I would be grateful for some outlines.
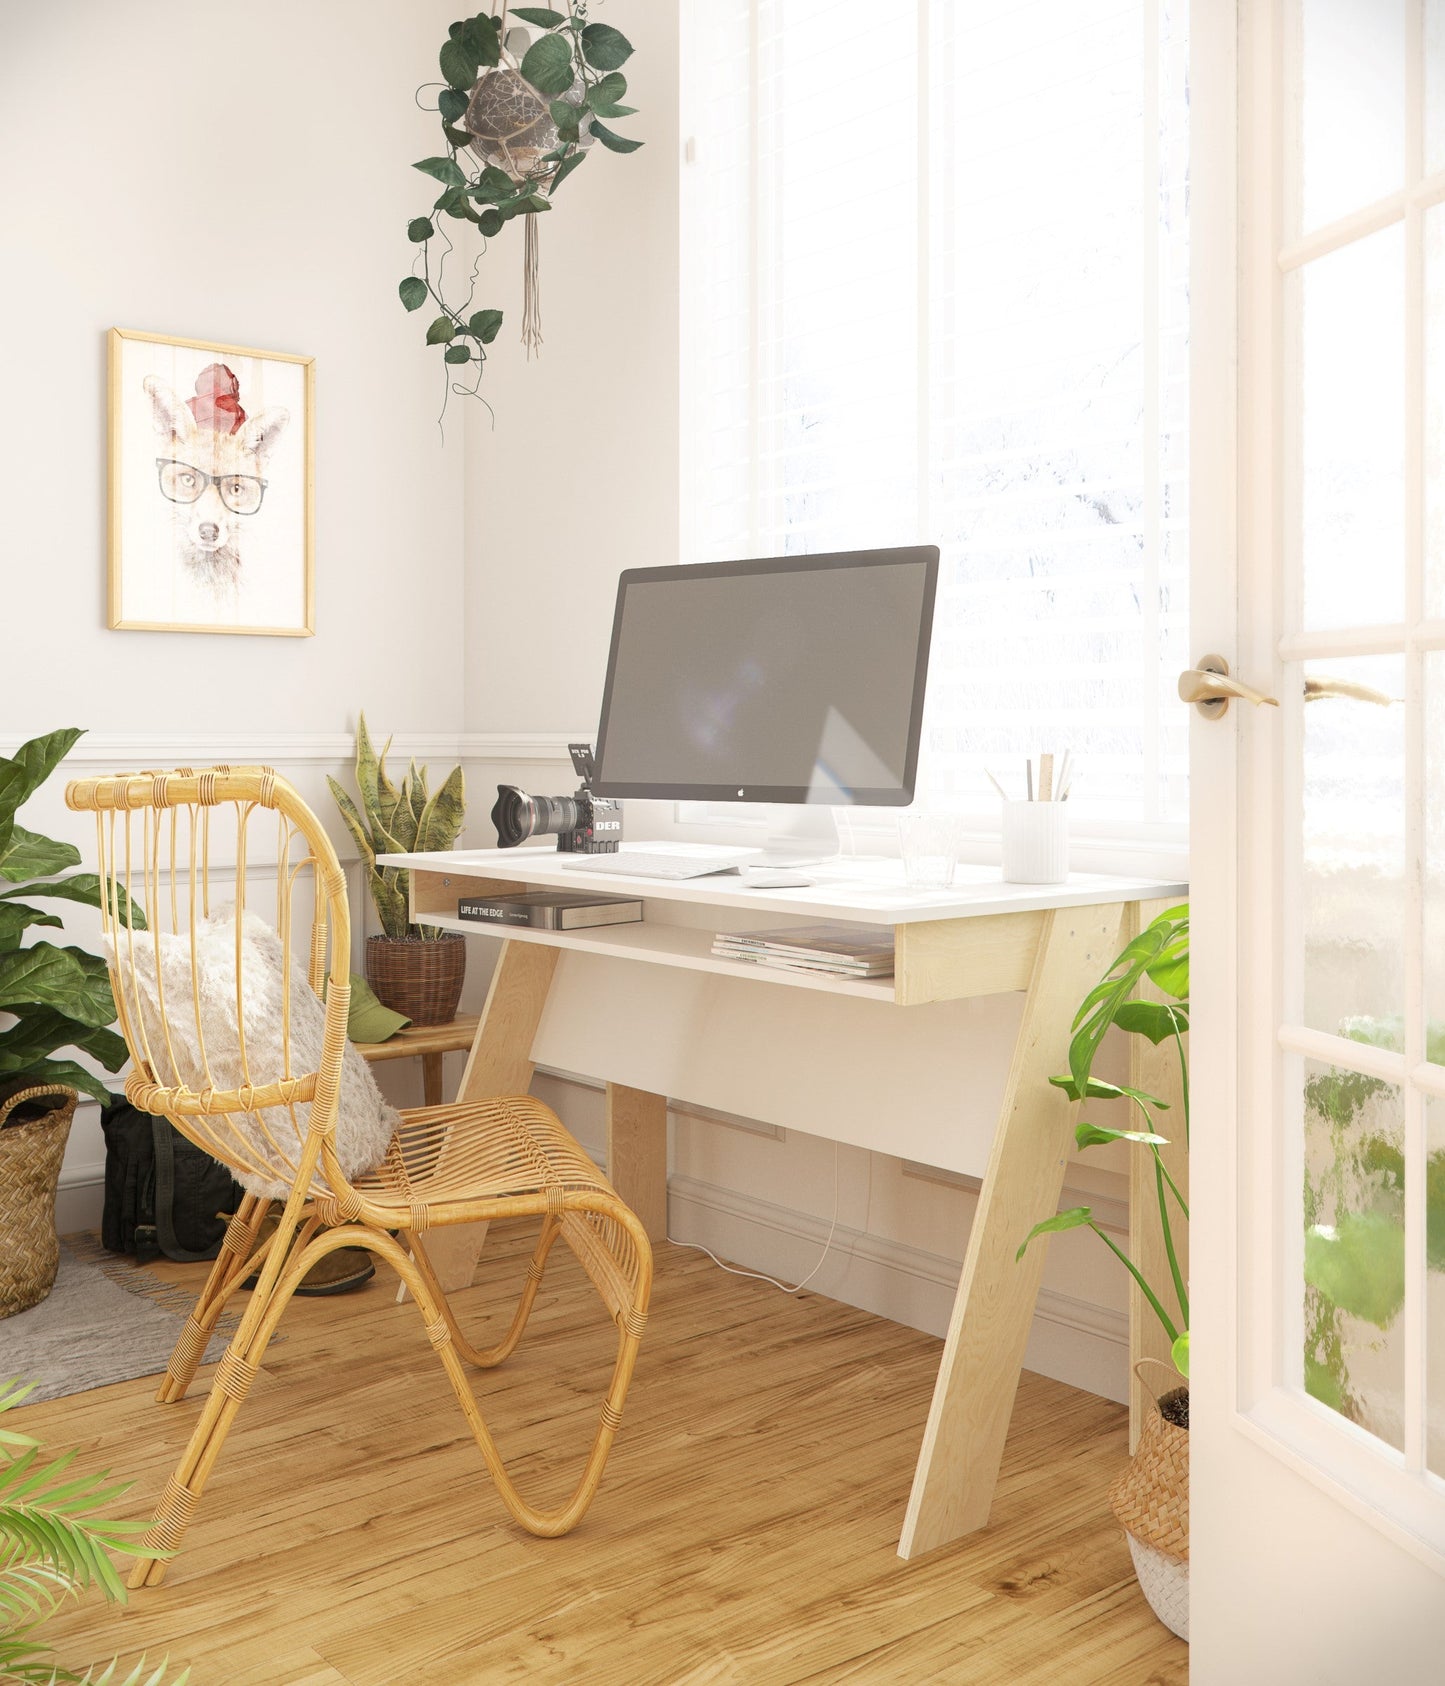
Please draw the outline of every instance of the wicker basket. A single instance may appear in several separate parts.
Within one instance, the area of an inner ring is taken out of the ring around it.
[[[44,1299],[54,1283],[59,1261],[59,1246],[55,1226],[55,1197],[62,1159],[79,1094],[74,1090],[54,1083],[24,1087],[0,1099],[0,1319],[22,1312]]]
[[[1110,1507],[1127,1534],[1140,1585],[1154,1613],[1177,1636],[1188,1641],[1189,1475],[1189,1431],[1165,1420],[1157,1408],[1144,1420],[1136,1453],[1109,1491]]]
[[[366,946],[366,978],[381,1003],[419,1026],[449,1023],[456,1015],[465,972],[466,946],[462,933],[447,932],[435,940],[408,937],[399,939],[378,935],[369,937]]]

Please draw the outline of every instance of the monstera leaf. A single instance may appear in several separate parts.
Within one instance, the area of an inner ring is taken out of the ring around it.
[[[79,863],[79,851],[70,844],[47,838],[17,823],[16,811],[49,776],[83,733],[70,727],[28,741],[10,758],[0,758],[0,877],[16,887],[0,890],[0,1011],[15,1017],[0,1033],[0,1081],[7,1085],[53,1083],[81,1089],[105,1101],[110,1095],[103,1081],[75,1060],[54,1058],[57,1049],[73,1048],[115,1071],[126,1059],[125,1043],[108,1029],[116,1017],[106,966],[98,957],[79,948],[42,941],[21,946],[26,930],[60,927],[61,917],[36,902],[67,902],[102,908],[107,889],[93,872],[54,876]],[[144,911],[119,893],[119,914],[136,929],[145,929]]]

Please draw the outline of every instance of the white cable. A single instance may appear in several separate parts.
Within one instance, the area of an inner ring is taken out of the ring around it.
[[[703,1252],[721,1269],[730,1274],[767,1283],[788,1294],[797,1294],[817,1275],[828,1255],[838,1221],[840,1202],[840,1145],[835,1141],[834,1178],[834,1206],[832,1220],[819,1258],[810,1272],[797,1285],[789,1286],[766,1274],[745,1270],[726,1264],[703,1244],[678,1241],[669,1235],[666,1239],[673,1245]]]

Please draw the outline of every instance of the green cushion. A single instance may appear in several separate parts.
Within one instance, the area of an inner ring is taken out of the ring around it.
[[[353,972],[350,976],[351,991],[347,1030],[349,1039],[355,1043],[372,1043],[386,1041],[411,1023],[410,1019],[384,1006],[364,978]]]

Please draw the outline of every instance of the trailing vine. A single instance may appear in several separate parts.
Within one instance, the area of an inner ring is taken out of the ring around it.
[[[473,309],[477,264],[472,267],[465,296],[449,298],[444,287],[446,258],[454,249],[445,220],[474,225],[485,245],[515,218],[531,219],[549,211],[557,189],[581,165],[594,140],[612,152],[631,153],[644,143],[618,134],[607,125],[636,110],[622,103],[628,87],[620,68],[634,52],[630,42],[612,26],[589,21],[587,0],[567,0],[566,13],[546,7],[506,6],[452,24],[438,57],[444,83],[426,85],[439,88],[435,106],[447,151],[418,161],[412,166],[442,187],[430,213],[408,222],[407,237],[418,248],[412,271],[397,288],[406,311],[415,312],[431,301],[438,312],[426,327],[425,343],[441,347],[450,391],[477,397],[489,347],[502,327],[503,312],[494,308]],[[541,342],[535,314],[536,224],[527,224],[528,303],[524,311],[523,336],[530,349]],[[434,239],[444,246],[439,258],[431,249]],[[474,370],[468,381],[450,371]],[[508,25],[507,14],[529,28]]]

